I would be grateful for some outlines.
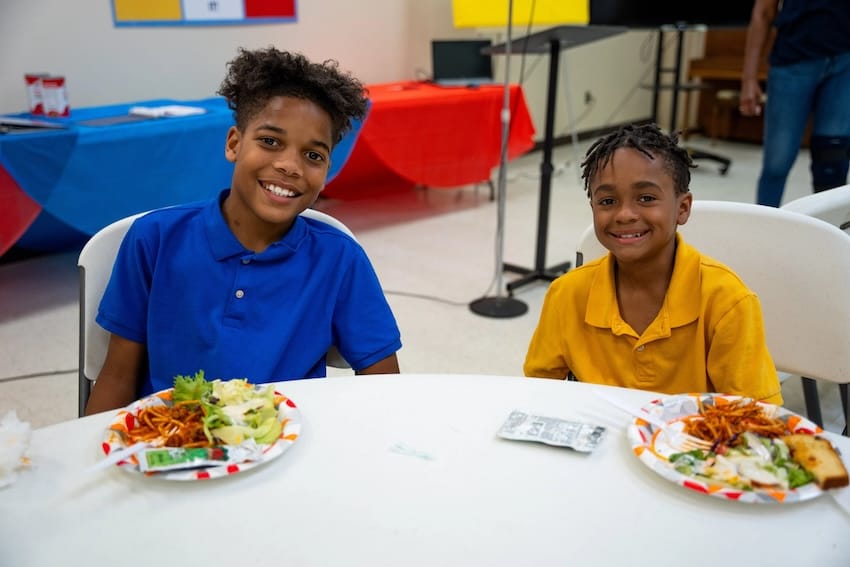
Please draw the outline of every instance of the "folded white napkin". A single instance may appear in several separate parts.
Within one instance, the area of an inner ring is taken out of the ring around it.
[[[15,411],[9,411],[0,421],[0,488],[10,485],[15,481],[18,469],[28,465],[29,461],[26,456],[26,452],[29,446],[31,434],[31,427],[29,423],[20,421]]]
[[[129,113],[131,115],[152,117],[156,118],[163,117],[178,117],[202,114],[206,113],[205,108],[180,105],[166,105],[164,106],[149,107],[143,106],[134,106],[130,108]]]

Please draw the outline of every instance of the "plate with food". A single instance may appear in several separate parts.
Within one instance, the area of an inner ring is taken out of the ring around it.
[[[627,428],[627,435],[634,453],[648,467],[666,479],[686,488],[721,498],[752,503],[787,503],[808,500],[820,496],[826,490],[848,485],[848,473],[841,459],[829,441],[822,436],[823,430],[811,421],[782,407],[739,396],[719,394],[686,394],[654,400],[642,409],[651,417],[646,420],[637,417]],[[701,440],[699,447],[681,445],[681,433]]]
[[[129,449],[128,456],[116,463],[124,470],[169,480],[184,481],[204,480],[226,476],[252,469],[283,454],[299,437],[302,423],[299,410],[291,399],[275,391],[273,385],[254,385],[243,379],[206,381],[203,370],[192,376],[176,376],[173,387],[141,399],[119,411],[107,430],[102,445],[105,456]]]

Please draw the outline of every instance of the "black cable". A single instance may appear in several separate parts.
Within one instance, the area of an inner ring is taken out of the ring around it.
[[[431,295],[410,292],[391,290],[384,290],[385,295],[393,295],[439,302],[452,306],[457,306],[468,307],[468,301],[459,302]]]
[[[3,377],[0,378],[0,383],[15,381],[33,378],[39,378],[64,374],[78,373],[78,368],[72,368],[74,369],[57,370],[39,373],[34,373],[15,376]]]

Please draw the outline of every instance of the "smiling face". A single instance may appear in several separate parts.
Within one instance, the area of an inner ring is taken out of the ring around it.
[[[633,263],[673,262],[676,227],[686,222],[690,213],[692,198],[691,192],[677,194],[672,177],[659,155],[652,159],[635,149],[624,147],[615,150],[610,160],[590,181],[590,199],[596,236],[601,243],[614,254],[619,265],[624,266]]]
[[[270,99],[264,108],[248,122],[243,131],[234,126],[228,132],[225,151],[226,158],[235,164],[230,193],[223,206],[223,212],[232,231],[243,244],[252,249],[262,248],[277,240],[290,229],[296,216],[314,203],[324,186],[329,169],[332,144],[332,124],[329,114],[312,101],[291,97],[277,96]]]

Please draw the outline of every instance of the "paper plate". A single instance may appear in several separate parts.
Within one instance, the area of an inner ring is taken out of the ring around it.
[[[249,470],[280,456],[298,439],[301,429],[301,416],[295,402],[275,391],[275,406],[282,424],[282,433],[274,443],[263,447],[262,455],[259,459],[197,469],[177,470],[152,473],[142,473],[139,469],[137,457],[133,456],[116,464],[124,470],[139,474],[174,481],[192,481],[212,479],[226,476]],[[106,456],[114,450],[126,447],[123,434],[133,429],[136,425],[136,417],[142,408],[158,405],[171,405],[172,389],[168,389],[139,400],[119,411],[107,430],[102,445],[102,451]]]

